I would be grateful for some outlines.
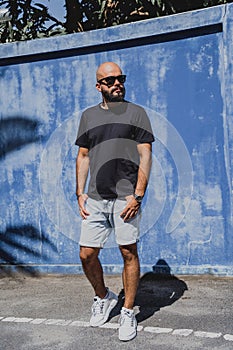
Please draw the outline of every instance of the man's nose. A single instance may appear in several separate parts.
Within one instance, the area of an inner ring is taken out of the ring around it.
[[[115,80],[114,85],[121,85],[123,83],[120,83],[120,82],[116,77]]]

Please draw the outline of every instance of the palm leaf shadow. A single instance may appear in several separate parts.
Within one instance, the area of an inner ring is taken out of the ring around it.
[[[0,272],[10,274],[14,271],[19,271],[33,275],[37,275],[36,269],[27,262],[32,262],[31,265],[39,260],[47,260],[48,256],[43,251],[51,249],[57,251],[56,246],[47,238],[45,234],[32,225],[27,224],[20,226],[8,226],[4,232],[0,232],[0,239],[1,243],[0,250]],[[0,160],[3,160],[9,153],[22,148],[24,146],[42,140],[42,136],[38,133],[39,122],[35,120],[23,117],[16,116],[0,120]]]
[[[7,154],[20,148],[28,144],[39,141],[41,137],[38,132],[39,122],[35,120],[22,117],[11,117],[13,118],[1,119],[0,122],[0,160],[6,156]]]
[[[57,248],[46,236],[43,232],[41,232],[32,225],[25,225],[21,226],[8,226],[5,232],[1,232],[0,235],[1,244],[0,251],[0,258],[1,262],[0,269],[1,272],[6,273],[9,265],[14,266],[16,271],[21,271],[33,275],[37,275],[36,269],[32,266],[35,264],[35,260],[38,259],[48,260],[49,256],[43,251],[53,250],[53,251],[57,252]]]

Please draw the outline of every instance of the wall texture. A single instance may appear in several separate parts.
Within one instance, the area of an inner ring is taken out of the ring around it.
[[[95,88],[95,72],[98,65],[104,61],[116,61],[127,75],[126,98],[144,107],[148,112],[156,138],[153,148],[153,165],[149,188],[143,204],[142,236],[138,247],[143,271],[148,271],[162,263],[173,273],[212,273],[233,276],[232,193],[233,140],[233,71],[233,4],[222,6],[89,32],[19,43],[1,45],[0,56],[0,181],[1,201],[0,224],[0,269],[23,268],[29,272],[43,272],[78,273],[82,271],[78,254],[79,246],[80,223],[75,194],[75,162],[77,148],[74,144],[81,111],[101,100]],[[113,236],[100,256],[106,272],[121,273],[122,261]]]

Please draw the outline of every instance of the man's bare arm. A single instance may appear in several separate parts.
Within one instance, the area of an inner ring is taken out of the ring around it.
[[[87,194],[84,193],[85,187],[86,182],[89,169],[89,150],[86,148],[80,147],[78,153],[76,161],[76,193],[78,201],[80,212],[80,214],[84,220],[89,214],[85,208],[85,202],[88,198]]]
[[[140,195],[138,196],[143,196],[145,193],[149,179],[152,162],[152,156],[151,148],[152,150],[151,144],[146,143],[144,144],[140,144],[137,146],[140,159],[140,162],[138,172],[138,177],[136,186],[135,190],[135,194]]]
[[[135,190],[135,194],[139,196],[144,196],[147,186],[149,179],[152,161],[151,151],[152,147],[150,143],[145,143],[143,144],[138,144],[138,146],[137,146],[140,159],[139,167],[138,172],[138,177],[136,186]],[[130,219],[136,215],[140,206],[140,205],[137,201],[133,196],[129,196],[128,199],[128,203],[127,205],[121,214],[121,216],[125,221],[129,219]]]

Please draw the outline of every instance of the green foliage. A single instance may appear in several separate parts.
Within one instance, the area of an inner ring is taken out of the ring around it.
[[[64,0],[64,6],[66,14],[66,21],[62,22],[51,16],[46,6],[40,3],[34,4],[32,0],[0,0],[0,7],[6,7],[11,15],[12,21],[0,22],[0,39],[1,43],[13,41],[28,40],[37,38],[78,32],[91,30],[152,18],[163,16],[196,9],[228,3],[233,1],[233,0],[138,0]]]
[[[17,41],[35,39],[35,38],[51,36],[55,30],[62,34],[63,26],[57,19],[51,16],[48,12],[48,8],[42,4],[38,3],[34,5],[32,4],[32,0],[0,0],[0,4],[1,8],[4,5],[8,10],[11,17],[11,21],[1,23],[0,30],[1,42]],[[45,23],[49,21],[52,23],[48,28]]]

